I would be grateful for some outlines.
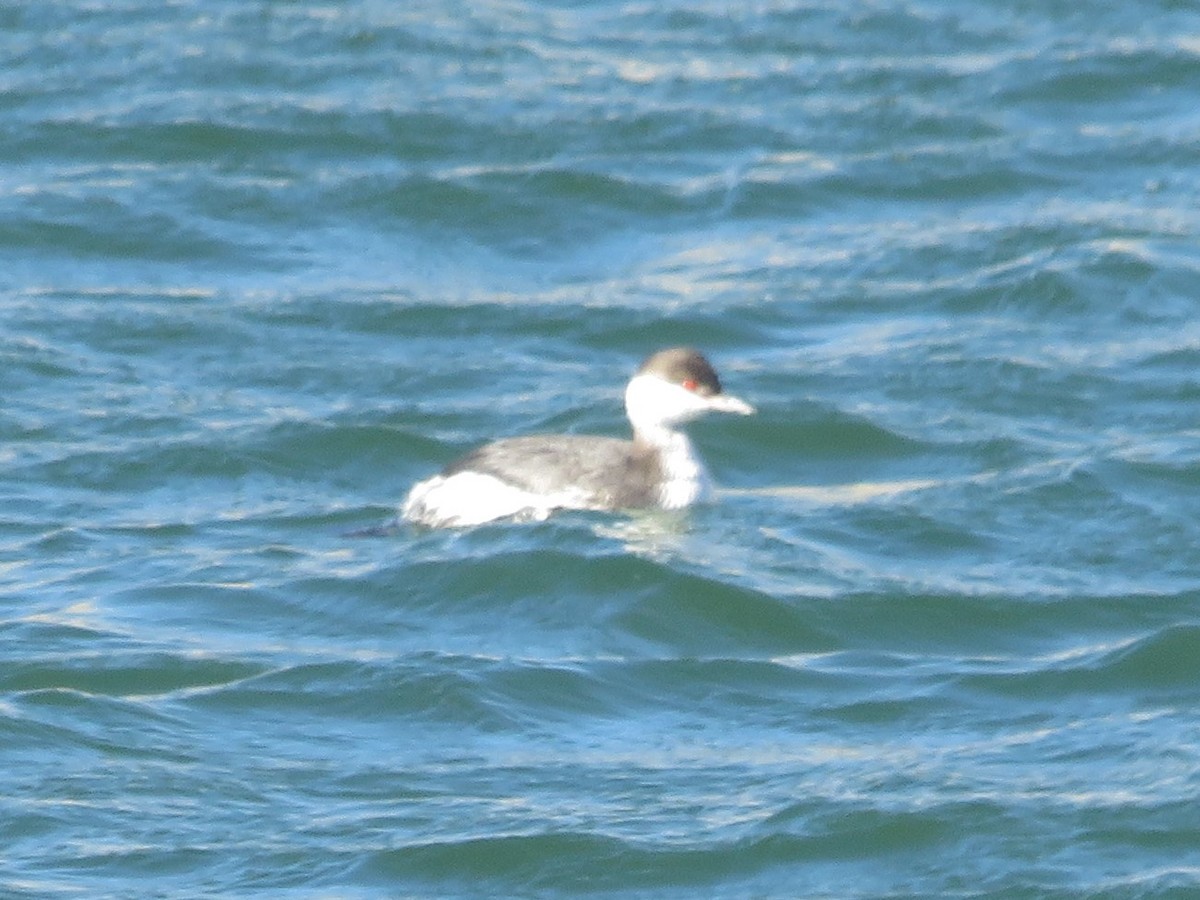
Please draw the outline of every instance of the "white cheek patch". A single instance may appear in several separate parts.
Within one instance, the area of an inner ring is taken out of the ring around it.
[[[642,374],[634,377],[628,385],[625,396],[627,413],[636,431],[655,431],[660,428],[684,423],[704,413],[710,407],[707,399],[687,390],[680,385],[668,383],[655,376]]]

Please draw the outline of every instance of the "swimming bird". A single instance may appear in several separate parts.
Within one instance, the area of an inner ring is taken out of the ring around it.
[[[586,435],[534,435],[502,439],[483,446],[452,462],[439,474],[414,485],[402,506],[402,519],[430,526],[472,526],[499,519],[542,520],[556,510],[678,509],[700,501],[710,489],[707,473],[682,425],[712,411],[750,415],[755,409],[741,399],[724,392],[716,371],[701,353],[689,347],[660,350],[647,358],[628,383],[624,395],[626,412],[632,427],[632,440]]]

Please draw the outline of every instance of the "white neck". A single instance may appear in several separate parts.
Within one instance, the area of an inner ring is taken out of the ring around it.
[[[664,508],[676,508],[690,505],[702,497],[707,489],[707,474],[688,437],[678,426],[695,415],[695,411],[680,405],[691,399],[683,389],[653,376],[639,375],[631,381],[626,391],[626,408],[637,442],[654,447],[658,453],[663,470],[664,480],[660,490],[660,502]]]
[[[663,433],[670,436],[663,442],[654,442],[658,448],[664,477],[660,490],[660,502],[664,508],[671,509],[687,506],[702,498],[708,490],[708,476],[703,464],[695,452],[691,440],[683,431],[672,431],[664,429]]]

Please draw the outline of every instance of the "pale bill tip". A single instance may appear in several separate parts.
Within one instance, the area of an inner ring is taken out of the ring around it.
[[[710,398],[710,407],[717,411],[748,415],[753,414],[757,411],[754,407],[737,397],[732,395],[721,393]]]

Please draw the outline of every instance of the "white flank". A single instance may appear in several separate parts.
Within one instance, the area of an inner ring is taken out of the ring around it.
[[[448,476],[438,475],[416,484],[406,498],[401,514],[405,520],[434,527],[459,526],[474,526],[499,519],[516,517],[527,521],[546,519],[555,508],[581,508],[581,497],[574,490],[548,495],[534,494],[508,484],[489,474],[464,471]]]

